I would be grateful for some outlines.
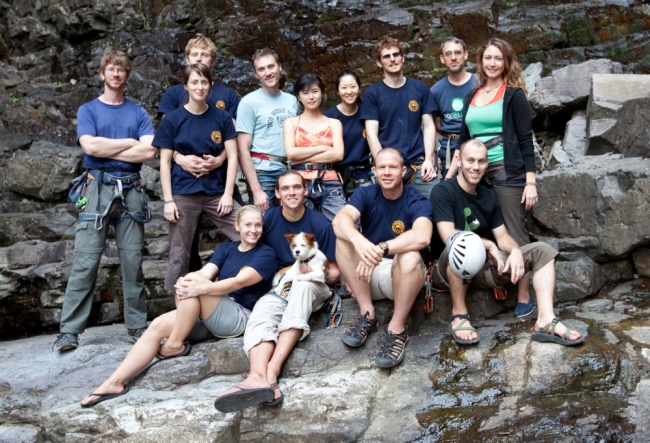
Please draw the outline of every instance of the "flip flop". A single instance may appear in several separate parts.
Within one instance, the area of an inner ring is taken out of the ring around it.
[[[277,399],[273,399],[270,401],[263,403],[264,405],[269,406],[274,406],[279,404],[283,402],[284,398],[284,393],[280,390],[280,395]],[[271,385],[271,389],[276,390],[276,389],[280,389],[278,383],[277,382],[272,384]],[[274,391],[274,395],[275,397],[275,393]]]
[[[122,392],[116,394],[100,393],[93,393],[89,396],[95,396],[100,398],[85,404],[81,404],[81,408],[86,408],[91,407],[97,404],[107,400],[119,397],[125,394],[129,391],[130,387],[126,386]]]
[[[571,331],[568,327],[566,331],[561,337],[555,334],[555,329],[557,325],[561,320],[555,317],[552,321],[543,327],[536,323],[535,324],[534,332],[531,333],[531,339],[538,342],[550,342],[566,346],[571,346],[579,344],[583,342],[585,338],[584,334],[579,338],[575,340],[570,340]]]
[[[164,360],[171,359],[179,357],[187,356],[191,350],[191,346],[189,342],[185,342],[184,345],[185,345],[184,349],[181,353],[173,355],[167,356],[164,355],[159,352],[157,353],[156,358],[159,360]]]
[[[274,389],[269,387],[267,388],[249,389],[238,385],[234,387],[241,391],[220,396],[215,401],[215,408],[220,411],[227,413],[240,411],[249,407],[253,406],[273,400],[275,394]]]
[[[466,345],[478,343],[480,339],[480,336],[475,339],[462,339],[458,337],[455,333],[458,331],[471,331],[476,332],[476,329],[472,327],[463,327],[463,325],[469,321],[469,314],[458,314],[450,317],[450,324],[448,325],[448,329],[456,343]],[[463,319],[457,327],[455,328],[452,327],[451,323],[455,318]]]

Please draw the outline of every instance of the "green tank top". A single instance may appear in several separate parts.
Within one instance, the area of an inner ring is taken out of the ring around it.
[[[491,133],[502,134],[503,118],[503,99],[493,103],[480,107],[470,105],[467,112],[466,120],[466,124],[469,130],[470,134],[487,134]],[[503,143],[496,145],[488,150],[488,159],[489,163],[493,163],[504,160],[504,152]],[[488,136],[475,137],[484,143],[494,137]]]

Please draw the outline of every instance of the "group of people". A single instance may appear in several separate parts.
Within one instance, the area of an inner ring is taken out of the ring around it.
[[[132,64],[119,50],[105,54],[100,64],[104,93],[78,110],[78,138],[87,171],[86,205],[80,215],[75,241],[75,257],[63,305],[60,333],[54,345],[61,352],[75,349],[90,313],[99,263],[110,226],[114,227],[123,276],[125,324],[134,347],[114,373],[80,404],[85,408],[127,393],[129,378],[153,361],[181,357],[191,352],[191,343],[212,337],[227,338],[242,335],[251,368],[247,379],[217,397],[215,407],[229,413],[258,404],[277,405],[285,398],[277,382],[281,369],[296,343],[310,333],[309,316],[329,301],[334,283],[343,285],[359,304],[359,319],[341,335],[347,347],[362,347],[378,325],[373,300],[392,299],[395,307],[374,364],[388,369],[401,363],[409,340],[406,319],[428,275],[421,252],[437,241],[445,242],[458,231],[472,231],[482,238],[489,260],[469,284],[492,288],[518,284],[517,316],[524,317],[539,309],[532,339],[574,346],[584,339],[577,331],[569,331],[553,314],[556,251],[545,243],[531,243],[524,225],[525,214],[537,201],[531,122],[520,68],[511,45],[498,38],[489,39],[478,53],[477,74],[466,73],[467,50],[463,41],[452,36],[441,43],[441,57],[449,75],[429,89],[423,82],[403,76],[404,53],[400,42],[391,38],[380,39],[375,48],[377,66],[383,70],[385,79],[369,87],[361,101],[361,81],[353,71],[342,72],[336,83],[340,103],[323,113],[325,87],[317,74],[304,74],[295,81],[293,95],[283,92],[282,66],[276,53],[268,48],[256,51],[251,62],[262,87],[239,100],[233,90],[212,82],[210,69],[216,60],[216,46],[202,34],[188,42],[183,84],[169,88],[161,102],[157,132],[146,112],[123,95]],[[159,150],[165,218],[169,221],[169,261],[164,288],[174,294],[176,309],[157,318],[147,327],[142,268],[143,225],[148,219],[148,204],[140,185],[140,164],[153,158]],[[324,281],[295,280],[285,292],[272,290],[273,280],[295,264],[285,234],[311,233],[327,259]],[[449,331],[458,344],[475,344],[480,338],[471,325],[465,300],[468,283],[452,272],[445,249],[430,274],[434,285],[451,293],[452,309]],[[197,227],[202,212],[232,241],[220,245],[205,266],[197,258]],[[235,183],[239,166],[246,179],[249,203],[245,205]],[[531,274],[537,302],[531,301],[528,289]]]

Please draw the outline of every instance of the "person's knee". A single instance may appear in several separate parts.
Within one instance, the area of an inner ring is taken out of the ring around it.
[[[396,254],[393,262],[393,267],[396,273],[403,274],[411,274],[416,272],[421,273],[422,265],[422,259],[418,251],[411,251],[403,253]]]
[[[165,338],[169,329],[170,329],[170,325],[173,325],[173,321],[167,313],[160,316],[154,319],[151,323],[147,329],[146,333],[154,334],[160,336],[161,338]]]

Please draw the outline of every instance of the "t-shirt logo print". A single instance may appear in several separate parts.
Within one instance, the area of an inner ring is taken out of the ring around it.
[[[413,112],[417,112],[419,109],[419,105],[417,101],[413,100],[411,100],[408,105],[408,109]]]
[[[363,129],[362,134],[363,138],[365,139],[367,138],[366,129]]]
[[[220,100],[216,102],[215,106],[220,109],[225,110],[226,108],[225,102],[221,100]]]
[[[470,231],[475,231],[480,225],[478,219],[473,220],[468,223],[468,219],[470,218],[472,214],[471,209],[466,207],[465,209],[464,207],[464,214],[466,218],[465,225],[465,229],[463,230]]]
[[[391,227],[393,232],[397,235],[399,235],[405,232],[405,223],[399,220],[397,220],[393,222]]]
[[[456,111],[461,111],[463,108],[464,104],[464,100],[461,98],[454,98],[452,101],[451,105],[453,110]]]
[[[211,139],[214,143],[218,144],[222,142],[222,135],[220,131],[213,131],[211,134]]]

